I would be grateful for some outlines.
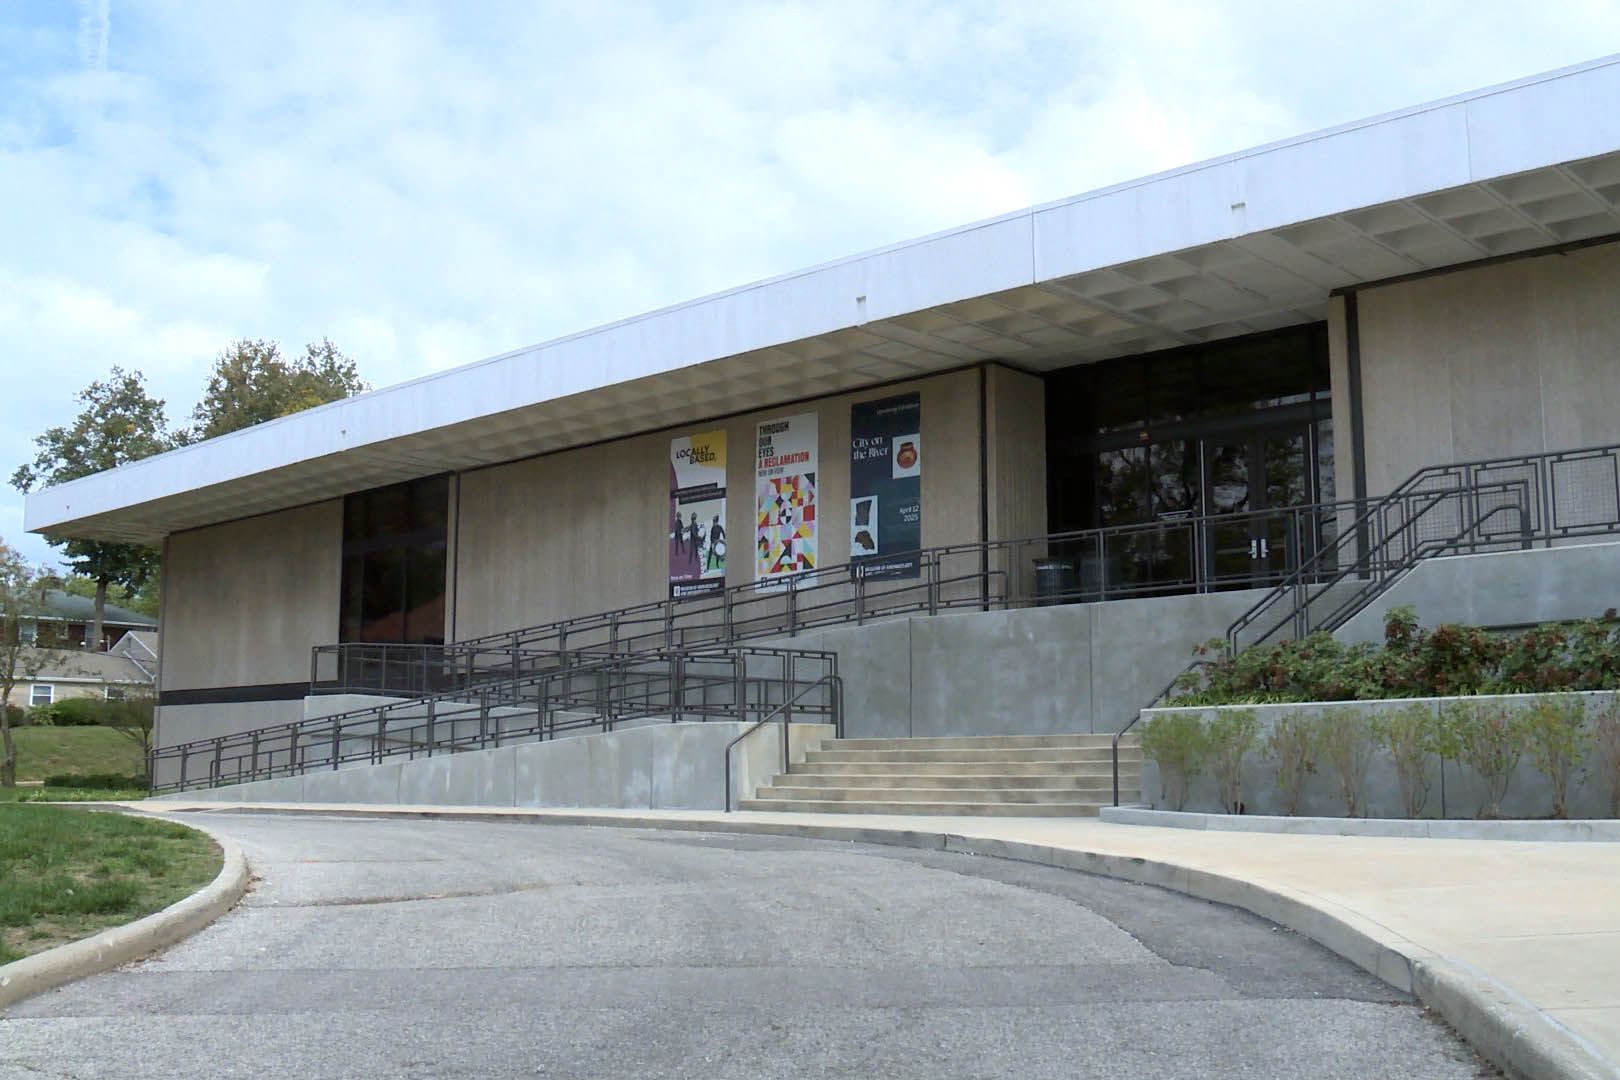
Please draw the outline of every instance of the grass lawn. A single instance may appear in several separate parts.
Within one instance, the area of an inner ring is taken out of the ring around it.
[[[194,892],[217,875],[223,860],[217,846],[209,837],[179,825],[110,813],[0,802],[0,963],[8,962],[156,911]]]
[[[12,732],[17,751],[17,776],[19,780],[41,780],[49,776],[69,773],[139,775],[145,771],[140,748],[134,741],[111,728],[95,726],[73,727],[30,727],[15,728]]]
[[[42,786],[36,787],[0,788],[0,804],[23,802],[66,802],[109,801],[126,802],[145,799],[147,795],[146,789],[115,789]]]

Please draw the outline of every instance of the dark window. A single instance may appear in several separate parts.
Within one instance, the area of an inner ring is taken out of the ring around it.
[[[343,563],[340,608],[340,640],[440,644],[444,641],[449,478],[440,476],[351,495],[345,500]]]

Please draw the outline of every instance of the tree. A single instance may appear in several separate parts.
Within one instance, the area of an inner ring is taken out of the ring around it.
[[[155,568],[141,589],[133,591],[116,584],[109,587],[107,598],[110,603],[155,618],[159,616],[159,589],[161,578],[161,566]],[[92,579],[70,574],[62,580],[61,587],[66,593],[93,600],[98,584]]]
[[[149,776],[156,701],[153,693],[145,691],[130,692],[123,700],[108,700],[103,703],[101,712],[102,724],[129,739],[139,747]]]
[[[13,788],[16,783],[16,751],[12,733],[9,703],[11,694],[20,682],[30,681],[49,658],[49,652],[25,644],[21,628],[23,622],[37,617],[45,608],[45,593],[54,583],[54,578],[29,566],[14,549],[0,541],[0,787]]]
[[[320,343],[306,345],[304,356],[290,360],[282,356],[278,343],[272,341],[241,339],[222,352],[216,360],[201,401],[192,412],[193,425],[185,434],[186,441],[200,441],[361,393],[368,388],[358,375],[356,364],[324,337]]]
[[[69,427],[52,427],[34,439],[38,451],[33,462],[19,467],[12,476],[12,485],[25,492],[37,486],[52,486],[117,467],[168,450],[173,444],[164,413],[164,402],[148,395],[142,374],[114,367],[106,380],[95,381],[76,397],[85,407]],[[99,644],[108,589],[114,585],[138,593],[158,567],[158,553],[145,546],[89,540],[51,538],[49,542],[63,551],[74,572],[96,582],[94,620],[88,640]]]

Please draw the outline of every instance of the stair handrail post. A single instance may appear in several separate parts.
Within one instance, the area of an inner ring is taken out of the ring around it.
[[[936,551],[928,556],[928,568],[929,572],[928,593],[929,614],[933,616],[938,614],[941,599],[940,594],[941,583],[940,578],[940,555]]]
[[[258,767],[260,740],[260,731],[255,729],[252,734],[250,756],[250,773],[256,777],[258,771]],[[149,767],[149,776],[151,775]]]
[[[436,703],[430,699],[426,702],[426,720],[425,727],[427,756],[433,756],[436,749]]]
[[[330,753],[333,771],[337,770],[339,766],[340,744],[340,733],[341,727],[338,719],[334,716],[330,722],[331,730],[331,749]]]
[[[386,708],[378,708],[377,713],[377,729],[374,737],[376,750],[375,759],[379,764],[385,758],[388,715]]]
[[[676,653],[673,658],[672,705],[672,722],[680,722],[684,715],[685,691],[685,657],[683,653]]]

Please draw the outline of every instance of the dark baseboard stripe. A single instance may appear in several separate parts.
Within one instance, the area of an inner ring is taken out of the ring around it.
[[[299,682],[169,690],[162,690],[157,697],[159,706],[174,706],[287,701],[300,700],[309,695],[310,690],[308,682]]]

